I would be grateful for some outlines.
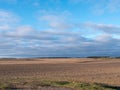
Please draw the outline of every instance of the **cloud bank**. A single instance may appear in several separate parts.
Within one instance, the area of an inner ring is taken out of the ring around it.
[[[0,57],[77,57],[96,56],[100,56],[98,55],[105,56],[119,56],[120,50],[119,52],[120,46],[120,25],[106,24],[91,22],[77,22],[73,21],[72,14],[66,11],[60,12],[58,13],[45,11],[43,12],[38,12],[35,18],[34,18],[37,24],[37,27],[33,25],[29,24],[23,24],[21,19],[19,16],[12,12],[1,9],[0,10]],[[101,0],[102,2],[104,1],[105,7],[106,8],[102,9],[102,4],[98,5],[103,12],[102,13],[106,10],[116,11],[116,7],[117,9],[119,7],[118,3],[119,1],[118,0],[114,0],[114,4],[113,2],[112,4],[113,0],[108,0],[108,2],[105,1],[107,0]],[[78,4],[84,1],[82,0],[68,0],[71,4]],[[88,0],[84,3],[93,3],[97,0]],[[7,3],[12,1],[13,2],[18,3],[17,0],[5,0]],[[40,5],[39,4],[39,3],[32,2],[36,6]],[[56,1],[60,3],[60,0]]]

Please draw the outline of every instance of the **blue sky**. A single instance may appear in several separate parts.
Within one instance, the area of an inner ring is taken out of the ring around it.
[[[119,56],[120,50],[120,0],[0,0],[0,57],[76,57],[97,56]]]

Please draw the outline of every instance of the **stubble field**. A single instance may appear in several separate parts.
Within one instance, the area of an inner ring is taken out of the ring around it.
[[[44,59],[44,58],[42,59],[1,59],[0,62],[0,83],[14,83],[19,86],[20,83],[25,86],[25,85],[29,87],[30,84],[37,83],[41,81],[64,81],[64,83],[68,81],[69,82],[76,82],[93,83],[102,84],[112,86],[120,86],[120,59],[101,59],[83,58],[60,58],[56,59],[48,58]],[[61,88],[60,90],[67,90],[67,88],[62,89]],[[55,89],[47,89],[49,90],[53,90]],[[57,88],[57,89],[54,90],[58,90],[60,89]],[[115,89],[118,90],[120,89]],[[42,90],[41,88],[40,90]]]

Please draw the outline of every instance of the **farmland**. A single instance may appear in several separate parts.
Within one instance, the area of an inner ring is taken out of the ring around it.
[[[100,90],[115,90],[119,90],[120,82],[120,59],[116,59],[100,58],[96,59],[92,58],[40,58],[42,59],[37,58],[35,59],[1,59],[0,62],[0,88],[8,87],[7,85],[15,87],[20,87],[28,88],[37,86],[41,86],[42,87],[40,90],[73,90],[77,88],[77,90],[99,90],[100,89],[89,89],[81,88],[82,86],[86,86],[88,88],[94,88],[92,87],[98,88],[100,84],[101,85]],[[105,88],[101,86],[104,86],[110,88],[112,89],[102,89]],[[78,89],[79,85],[78,87],[79,84],[81,87]],[[58,89],[58,87],[62,87],[60,88]]]

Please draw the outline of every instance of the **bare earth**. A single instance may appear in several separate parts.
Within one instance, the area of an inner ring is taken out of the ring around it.
[[[30,78],[42,79],[59,80],[67,80],[85,82],[90,82],[95,83],[93,82],[107,84],[111,85],[115,85],[120,86],[120,59],[100,59],[76,58],[69,58],[63,59],[65,58],[52,59],[53,58],[49,59],[9,59],[0,60],[0,79],[9,78]]]

